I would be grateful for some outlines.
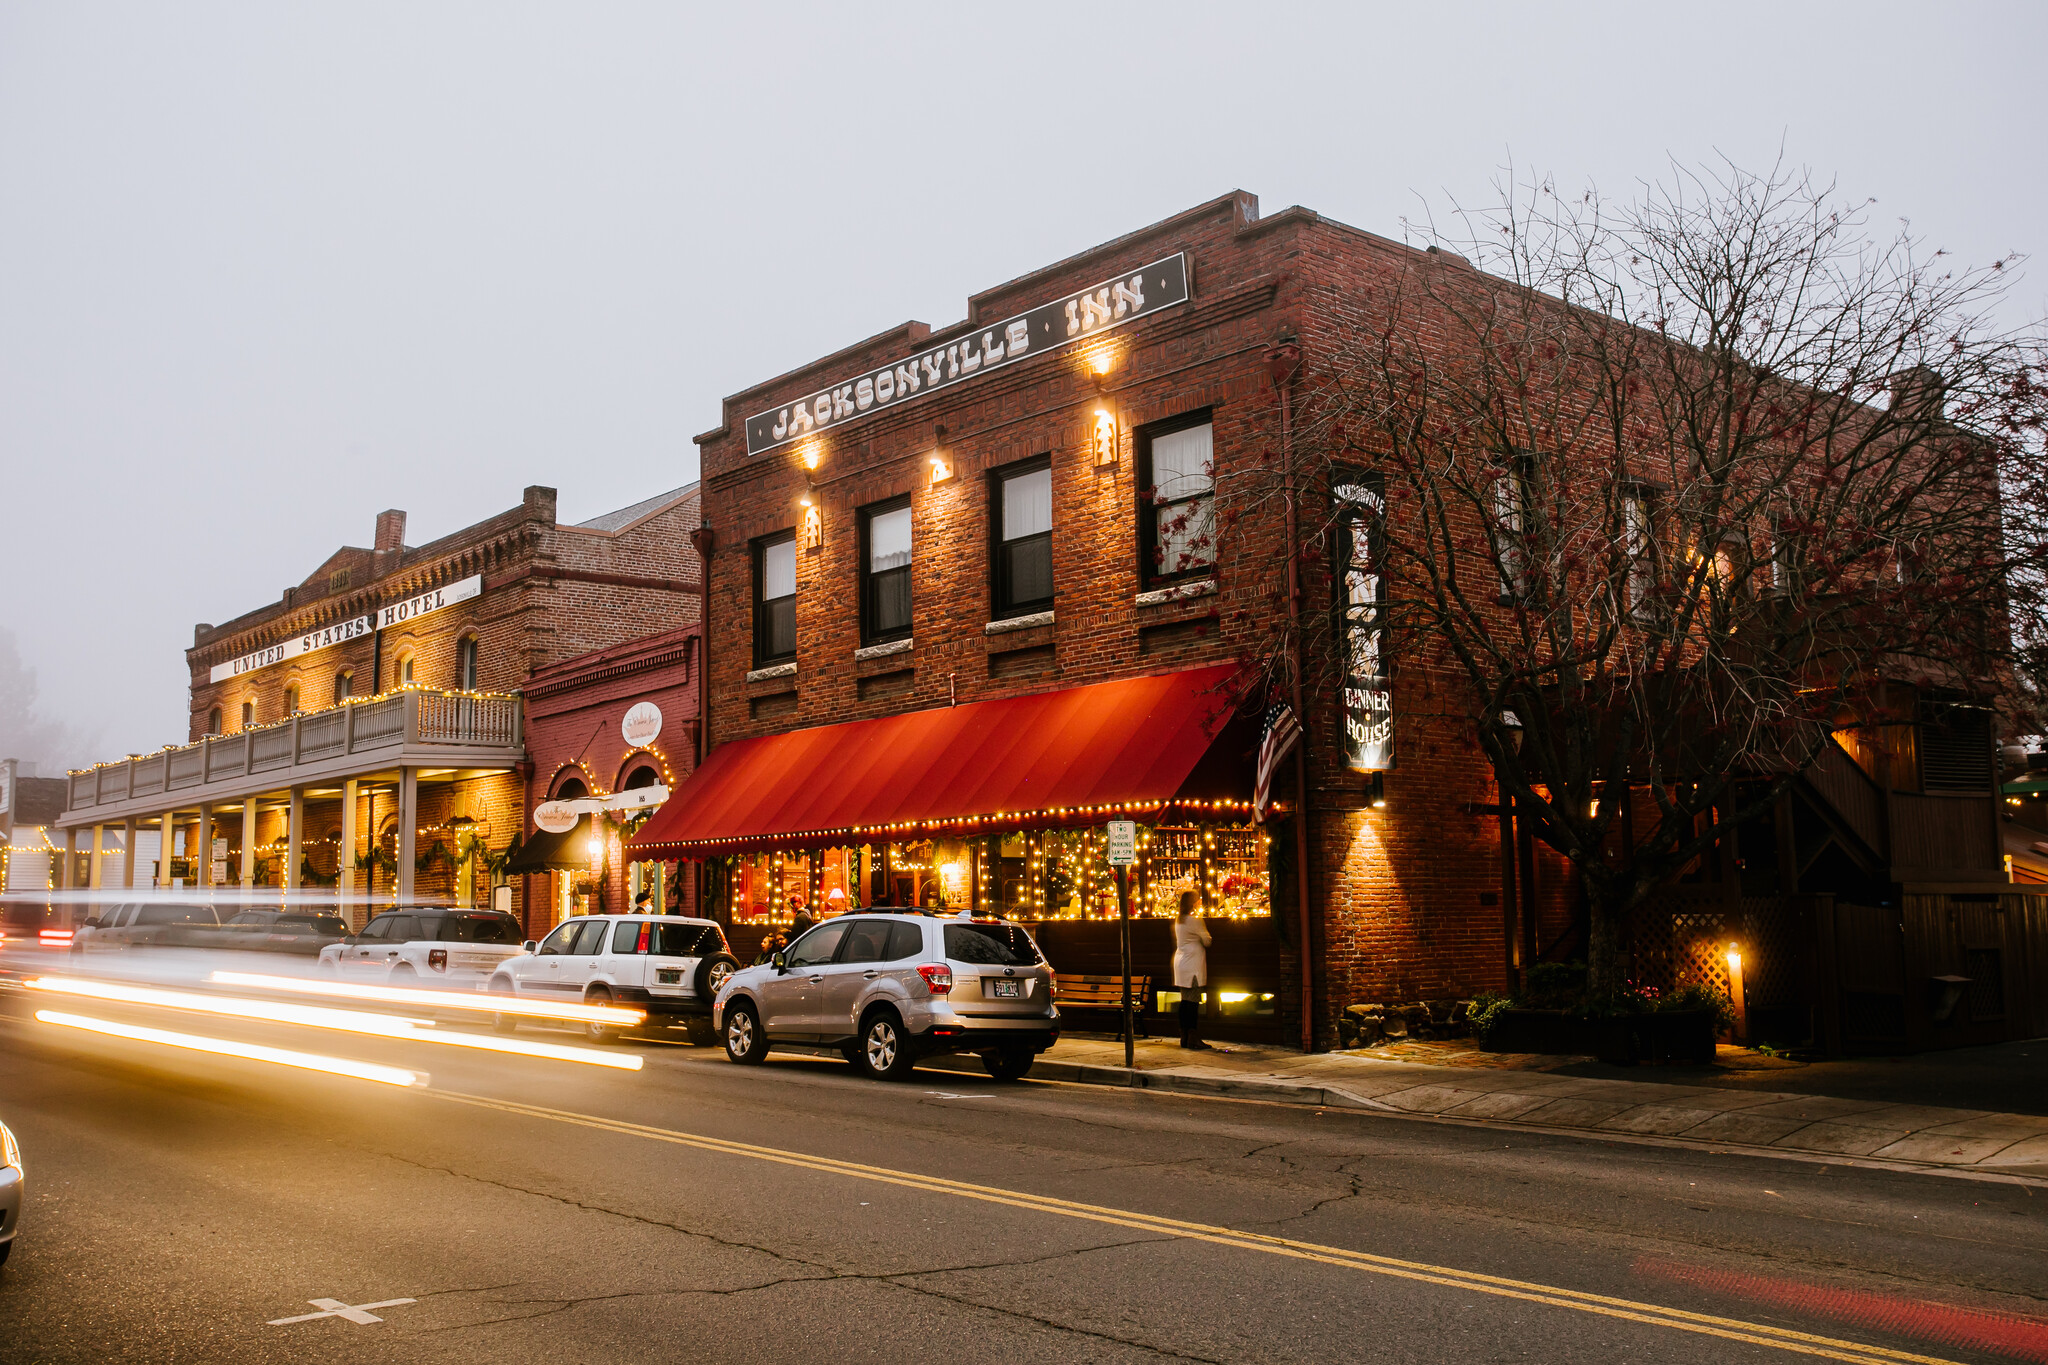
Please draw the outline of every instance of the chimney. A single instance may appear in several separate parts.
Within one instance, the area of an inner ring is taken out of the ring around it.
[[[407,516],[406,511],[393,509],[380,513],[376,519],[373,549],[378,552],[402,550]]]
[[[1946,397],[1943,379],[1939,372],[1926,365],[1916,365],[1894,373],[1889,380],[1889,410],[1902,421],[1944,421],[1946,416]]]
[[[534,485],[523,489],[522,507],[536,519],[552,524],[556,521],[557,490],[550,487]]]

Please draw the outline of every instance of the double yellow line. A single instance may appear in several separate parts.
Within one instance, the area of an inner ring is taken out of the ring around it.
[[[1197,1241],[1575,1311],[1861,1365],[1958,1365],[1949,1360],[1740,1320],[1213,1225],[1203,1224],[767,1147],[543,1107],[445,1091],[425,1091],[434,1098],[512,1114],[808,1170],[1188,1240]]]

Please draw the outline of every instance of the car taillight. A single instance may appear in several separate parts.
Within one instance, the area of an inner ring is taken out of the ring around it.
[[[67,946],[73,941],[73,931],[62,929],[42,929],[39,933],[39,940],[45,946],[54,946],[58,947]]]
[[[445,970],[447,965],[448,953],[446,949],[430,949],[427,955],[427,961],[430,968],[436,970]]]
[[[953,983],[953,976],[949,965],[941,964],[925,964],[918,967],[917,972],[923,979],[932,995],[948,995]]]
[[[1055,975],[1049,975],[1046,982],[1048,989],[1048,997],[1056,1001],[1058,994],[1057,979]]]

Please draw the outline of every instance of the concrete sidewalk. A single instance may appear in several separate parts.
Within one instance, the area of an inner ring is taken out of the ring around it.
[[[1334,1108],[1348,1108],[1626,1140],[1665,1140],[1726,1150],[2002,1176],[2048,1185],[2048,1117],[1768,1091],[1560,1074],[1536,1068],[1570,1063],[1571,1059],[1473,1053],[1452,1066],[1340,1053],[1312,1054],[1226,1043],[1213,1052],[1185,1052],[1171,1040],[1140,1039],[1134,1070],[1125,1070],[1123,1043],[1112,1038],[1069,1035],[1038,1060],[1031,1078]],[[927,1066],[980,1073],[976,1058],[934,1058]]]

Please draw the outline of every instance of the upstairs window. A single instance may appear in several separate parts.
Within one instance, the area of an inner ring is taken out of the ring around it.
[[[214,706],[208,711],[205,733],[209,735],[218,735],[222,733],[223,718],[222,707]]]
[[[343,669],[336,673],[333,684],[333,703],[338,706],[352,697],[353,675],[351,670]]]
[[[1216,559],[1216,528],[1214,506],[1213,425],[1207,412],[1158,424],[1140,431],[1138,442],[1140,469],[1139,521],[1142,578],[1147,584],[1212,573]]]
[[[241,704],[240,717],[240,728],[246,730],[254,724],[255,710],[253,701],[245,701]]]
[[[415,658],[411,651],[402,652],[397,661],[397,683],[402,686],[411,684],[414,680]]]
[[[1529,589],[1527,547],[1529,487],[1526,461],[1517,457],[1494,481],[1492,491],[1493,530],[1500,572],[1500,603],[1504,605],[1521,598]]]
[[[1623,490],[1621,500],[1623,550],[1627,561],[1627,607],[1630,618],[1642,623],[1654,615],[1653,596],[1656,578],[1656,549],[1654,537],[1653,490],[1643,486],[1632,486]]]
[[[467,635],[458,640],[457,657],[457,674],[456,683],[458,690],[475,691],[478,686],[478,643],[475,636]]]
[[[755,659],[756,667],[794,658],[797,651],[795,613],[796,577],[796,548],[794,530],[755,542],[753,572]]]
[[[287,686],[284,693],[284,709],[287,717],[298,715],[301,710],[299,684],[293,683]]]
[[[1052,508],[1050,456],[1044,456],[993,474],[994,614],[997,619],[1027,615],[1053,608],[1053,583],[1051,550]]]
[[[862,633],[864,644],[907,638],[911,633],[912,510],[907,497],[863,511],[861,519],[862,609]]]

